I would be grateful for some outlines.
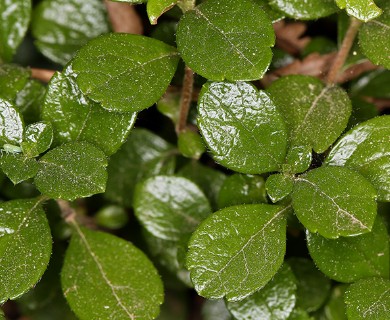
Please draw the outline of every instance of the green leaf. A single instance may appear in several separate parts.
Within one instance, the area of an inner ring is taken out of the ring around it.
[[[220,209],[231,206],[235,205],[244,204],[267,203],[267,199],[265,187],[265,182],[263,177],[254,175],[233,174],[224,181],[219,193],[218,200],[218,206]]]
[[[320,18],[328,16],[336,12],[338,9],[333,0],[312,0],[308,1],[296,0],[270,0],[269,3],[273,8],[282,12],[289,17],[296,19],[303,20],[311,20]]]
[[[239,301],[263,287],[275,274],[283,262],[286,245],[286,220],[284,214],[289,208],[264,204],[254,204],[229,207],[216,212],[202,222],[189,241],[186,265],[190,272],[192,281],[198,294],[206,298],[215,299],[225,297],[229,301]]]
[[[180,1],[178,0],[149,0],[147,3],[147,13],[149,20],[152,25],[156,25],[157,23],[158,18],[164,13],[170,9],[174,6]]]
[[[296,301],[296,297],[295,293],[297,289],[296,280],[291,268],[287,265],[283,265],[281,268],[271,281],[263,288],[252,295],[239,302],[228,302],[227,307],[236,319],[261,319],[286,320],[294,308]]]
[[[28,28],[31,12],[31,0],[20,0],[16,1],[4,0],[0,0],[0,64],[3,62],[7,62],[11,61],[19,45],[22,41]]]
[[[390,26],[390,2],[386,1],[382,1],[380,4],[383,10],[383,14],[375,20],[372,20],[362,26],[359,33],[359,43],[361,48],[363,52],[374,64],[383,65],[385,68],[390,69],[390,45],[389,47],[390,39],[390,34],[389,30]]]
[[[173,146],[158,136],[144,129],[134,129],[129,136],[127,141],[115,155],[111,156],[107,170],[108,174],[107,189],[105,196],[110,200],[128,207],[133,207],[133,197],[135,186],[138,182],[153,176],[161,174],[173,174],[175,166],[175,157],[176,152]]]
[[[296,146],[309,146],[313,148],[315,152],[321,153],[327,150],[329,146],[333,143],[346,127],[351,111],[351,102],[346,92],[338,86],[326,86],[318,79],[310,76],[296,75],[281,78],[273,83],[267,90],[279,110],[283,116],[289,130],[290,148]]]
[[[19,66],[14,64],[5,64],[0,66],[0,86],[1,90],[0,95],[3,99],[13,102],[19,91],[25,86],[29,79],[31,74],[28,69]],[[1,45],[0,48],[1,51]]]
[[[389,297],[390,287],[390,282],[388,279],[378,278],[368,278],[359,281],[351,285],[348,289],[345,296],[345,300],[348,319],[361,320],[387,320],[390,313],[390,301]]]
[[[307,243],[310,254],[318,268],[326,275],[332,279],[342,282],[353,282],[360,279],[375,276],[384,277],[389,278],[389,263],[390,259],[389,254],[389,246],[387,230],[382,218],[378,216],[371,232],[355,237],[341,237],[337,239],[327,239],[315,234],[307,232]]]
[[[287,261],[289,265],[290,265],[297,280],[297,299],[296,306],[308,312],[314,311],[320,308],[326,300],[329,294],[331,286],[330,280],[324,276],[321,272],[317,270],[314,264],[310,260],[302,258],[292,258]]]
[[[310,317],[308,313],[306,311],[299,308],[297,308],[293,310],[288,319],[289,320],[314,320],[314,318]]]
[[[66,253],[64,264],[61,275],[62,288],[65,296],[71,308],[81,320],[100,319],[152,319],[156,318],[163,300],[163,288],[161,280],[150,260],[138,249],[129,242],[109,234],[86,229],[75,224],[75,230]]]
[[[293,177],[282,174],[274,174],[270,176],[267,179],[265,187],[267,191],[267,193],[273,203],[275,203],[283,199],[289,195],[292,192],[294,183],[293,182]]]
[[[389,137],[390,133],[390,116],[381,116],[362,123],[356,126],[345,134],[332,149],[325,161],[326,164],[332,166],[345,166],[357,171],[370,181],[377,190],[379,201],[390,201],[390,173],[389,169],[390,163],[389,155],[390,151]]]
[[[270,5],[268,1],[269,0],[254,0],[254,2],[258,4],[260,7],[266,14],[271,20],[274,23],[286,17],[284,15],[281,11],[273,9]]]
[[[180,115],[180,103],[181,95],[180,91],[173,91],[167,90],[158,102],[156,103],[158,111],[167,117],[171,119],[174,124],[178,122]]]
[[[35,157],[44,152],[50,147],[53,139],[53,130],[52,126],[50,122],[45,122],[41,121],[43,122],[38,122],[30,125],[26,127],[24,132],[23,139],[21,146],[25,155],[30,158]]]
[[[178,147],[181,154],[186,157],[195,159],[199,159],[206,150],[202,139],[198,133],[191,130],[184,130],[178,134]]]
[[[285,162],[282,166],[282,172],[288,174],[302,173],[309,169],[312,162],[312,147],[308,144],[306,145],[290,145],[286,157]]]
[[[23,120],[18,110],[8,101],[0,98],[0,143],[1,145],[5,144],[18,145],[22,142],[23,130],[24,125]]]
[[[371,103],[368,102],[360,98],[352,98],[352,102],[353,106],[352,112],[347,128],[349,130],[355,126],[360,123],[371,119],[379,115],[379,111],[375,104]]]
[[[30,178],[33,178],[37,174],[39,166],[36,160],[28,158],[25,155],[17,153],[3,153],[0,157],[0,165],[2,170],[13,183],[17,184]]]
[[[94,218],[95,218],[97,224],[106,228],[116,230],[114,229],[119,229],[123,227],[127,224],[128,220],[128,216],[126,211],[123,207],[116,205],[108,205],[99,209]]]
[[[268,68],[272,58],[272,52],[270,48],[275,44],[275,37],[271,22],[263,10],[256,4],[249,0],[225,0],[221,2],[217,0],[210,0],[199,5],[192,10],[186,12],[180,20],[177,31],[177,43],[180,54],[186,64],[198,74],[210,80],[221,81],[225,79],[233,81],[240,80],[256,80],[261,78]]]
[[[175,72],[179,58],[176,49],[152,38],[137,35],[113,33],[99,37],[91,41],[78,52],[72,63],[73,69],[77,75],[76,81],[83,93],[93,100],[101,103],[102,107],[110,111],[129,112],[139,111],[152,105],[162,96],[169,84]]]
[[[51,251],[51,241],[50,229],[45,215],[41,206],[42,199],[30,199],[26,200],[17,200],[0,203],[0,305],[9,299],[15,299],[31,288],[38,282],[45,270],[49,262]]]
[[[56,0],[44,0],[35,8],[32,23],[32,31],[33,35],[36,39],[35,43],[40,51],[48,58],[60,64],[65,65],[84,44],[89,40],[109,31],[109,27],[106,15],[106,10],[103,2],[98,0],[70,0],[66,1]]]
[[[355,97],[358,96],[368,96],[378,98],[390,99],[390,87],[387,85],[390,81],[390,70],[383,70],[379,69],[369,73],[365,74],[356,81],[351,83],[351,86],[349,90],[350,94]]]
[[[53,124],[54,132],[55,144],[58,144],[73,141],[86,141],[93,144],[101,149],[108,155],[115,153],[126,139],[135,122],[136,117],[136,113],[123,113],[121,114],[105,110],[97,103],[87,98],[80,90],[75,81],[72,72],[72,66],[69,66],[64,73],[55,73],[48,85],[48,89],[43,106],[42,117]]]
[[[232,83],[218,82],[204,84],[200,96],[198,106],[199,113],[198,118],[198,125],[204,138],[216,161],[234,171],[256,174],[279,170],[284,159],[287,145],[287,138],[283,119],[272,102],[264,91],[258,91],[253,85],[243,82]]]
[[[142,183],[138,184],[134,196],[134,210],[138,219],[145,228],[152,234],[157,237],[168,240],[179,240],[187,236],[193,232],[201,221],[211,213],[211,209],[208,200],[198,186],[185,178],[169,176],[157,176],[148,179]]]
[[[43,194],[52,198],[58,198],[68,200],[73,200],[77,198],[86,197],[90,196],[94,194],[104,192],[107,179],[107,174],[105,168],[107,165],[107,160],[105,154],[100,150],[90,144],[83,142],[74,142],[65,144],[51,150],[42,157],[39,161],[39,170],[35,178],[35,183],[39,191]]]
[[[220,300],[206,300],[202,306],[202,319],[205,320],[233,320],[233,318],[231,314],[227,309],[225,303],[223,299],[218,299]]]
[[[369,232],[371,231],[376,215],[376,191],[368,181],[362,176],[356,172],[346,168],[338,167],[320,167],[296,178],[292,195],[292,203],[295,213],[302,224],[311,232],[317,232],[327,238],[337,238],[340,236],[353,236]]]
[[[333,288],[330,296],[327,301],[325,305],[319,312],[319,317],[316,317],[316,319],[321,320],[348,320],[346,314],[344,299],[345,290],[349,285],[344,284],[342,285],[338,285]]]
[[[375,18],[382,14],[382,10],[377,6],[373,0],[335,0],[337,6],[341,9],[346,9],[347,14],[360,20],[366,22]]]

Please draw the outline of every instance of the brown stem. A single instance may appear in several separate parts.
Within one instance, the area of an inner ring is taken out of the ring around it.
[[[75,221],[76,219],[76,212],[71,206],[69,202],[69,201],[64,200],[60,199],[57,199],[56,201],[61,211],[61,215],[64,220],[69,223]]]
[[[143,26],[142,21],[139,15],[136,11],[133,5],[127,3],[119,2],[114,2],[107,0],[105,0],[105,3],[111,23],[113,31],[118,32],[134,34],[143,34]]]
[[[35,79],[39,80],[46,83],[50,81],[55,72],[54,70],[43,69],[37,68],[31,68],[31,77]]]
[[[187,66],[186,65],[181,96],[180,105],[179,119],[177,124],[176,127],[176,132],[179,133],[183,131],[186,128],[187,124],[187,119],[191,103],[193,90],[194,76],[193,71]]]
[[[349,52],[352,46],[360,26],[362,22],[352,17],[351,16],[350,24],[342,43],[340,49],[337,54],[335,59],[329,71],[327,78],[327,84],[331,84],[335,83],[338,75],[345,62]]]

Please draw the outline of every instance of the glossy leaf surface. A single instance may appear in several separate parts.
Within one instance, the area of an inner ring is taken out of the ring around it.
[[[293,188],[293,181],[292,177],[286,175],[280,174],[275,174],[268,177],[266,183],[265,188],[266,186],[267,193],[273,203],[277,202],[285,198],[286,197],[292,192]]]
[[[20,90],[22,90],[28,81],[30,74],[29,70],[21,67],[15,64],[4,64],[0,66],[0,86],[1,90],[0,93],[0,97],[11,102],[14,102],[15,98]]]
[[[251,84],[243,82],[231,83],[215,82],[205,84],[201,92],[198,107],[199,112],[197,121],[202,135],[217,162],[233,170],[244,173],[261,173],[279,170],[284,159],[287,145],[287,137],[283,120],[275,106],[264,91],[259,91]]]
[[[175,163],[175,151],[174,147],[160,137],[145,129],[134,129],[128,137],[128,139],[118,152],[110,158],[108,168],[108,174],[107,189],[105,196],[110,200],[128,207],[133,207],[133,197],[135,186],[138,182],[153,176],[161,174],[173,174]]]
[[[282,12],[286,15],[292,18],[303,20],[309,20],[316,19],[327,16],[336,12],[338,9],[333,0],[312,0],[308,1],[294,0],[270,0],[269,2],[271,6],[278,10]]]
[[[381,15],[382,11],[375,3],[373,0],[335,0],[335,1],[339,8],[346,10],[347,14],[356,18],[362,21],[366,22],[375,18]]]
[[[94,194],[104,192],[107,179],[107,173],[105,169],[107,162],[106,156],[103,152],[92,145],[85,142],[74,142],[65,144],[51,150],[42,157],[39,161],[39,170],[35,178],[35,183],[39,191],[46,196],[68,200],[90,196]]]
[[[390,282],[388,279],[378,278],[368,278],[359,281],[351,285],[346,292],[345,297],[346,308],[348,319],[361,320],[383,320],[387,319],[390,313],[390,301],[389,297],[390,287]]]
[[[163,289],[161,280],[155,268],[146,256],[138,249],[127,241],[106,233],[98,232],[75,226],[75,230],[66,253],[64,264],[61,275],[62,288],[65,296],[71,308],[81,320],[102,319],[154,319],[158,315],[160,306],[163,300]]]
[[[134,124],[136,117],[136,113],[123,113],[121,114],[105,110],[98,104],[86,97],[81,91],[76,83],[70,66],[64,73],[56,73],[50,81],[43,106],[43,118],[53,124],[54,132],[55,144],[58,144],[73,141],[86,141],[93,144],[101,149],[108,155],[115,153],[125,140]]]
[[[213,299],[225,297],[229,301],[238,301],[243,299],[264,286],[273,276],[282,264],[286,247],[286,221],[284,214],[289,209],[281,207],[262,204],[254,204],[229,207],[216,212],[203,221],[190,239],[186,263],[191,275],[191,279],[197,292],[202,296]]]
[[[178,134],[178,148],[181,154],[186,157],[188,158],[199,159],[206,150],[204,143],[202,139],[198,133],[191,130],[184,130]]]
[[[4,152],[4,153],[0,155],[0,165],[2,170],[13,183],[17,184],[30,178],[34,177],[38,171],[39,166],[36,160],[28,158],[22,154],[18,153],[8,153]]]
[[[390,145],[389,141],[390,131],[390,116],[382,116],[371,119],[356,126],[346,133],[337,143],[332,149],[325,161],[326,164],[332,166],[345,166],[357,171],[370,181],[377,190],[379,201],[390,201]]]
[[[252,1],[246,0],[237,1],[233,0],[225,0],[221,2],[217,0],[212,0],[201,4],[184,14],[179,23],[177,33],[177,45],[182,58],[189,67],[197,73],[210,80],[221,81],[226,79],[231,81],[242,80],[255,80],[261,78],[267,69],[271,61],[272,55],[271,48],[275,42],[275,38],[271,22],[262,9]]]
[[[73,69],[77,75],[77,83],[84,94],[93,100],[101,103],[102,107],[110,111],[127,112],[139,111],[152,105],[162,96],[169,84],[175,72],[179,58],[176,49],[157,40],[143,36],[128,34],[113,33],[99,37],[91,41],[79,51],[72,63]]]
[[[136,216],[143,226],[152,234],[157,237],[168,240],[180,240],[185,235],[189,235],[195,230],[199,223],[207,217],[211,213],[211,209],[207,199],[198,186],[185,178],[169,176],[157,176],[148,179],[137,186],[134,196],[134,208]]]
[[[23,137],[23,141],[21,145],[24,154],[28,157],[35,157],[44,152],[50,147],[53,139],[53,130],[52,126],[50,122],[37,122],[26,127],[24,133]]]
[[[147,12],[150,23],[153,25],[157,24],[158,19],[162,14],[170,9],[180,1],[178,0],[149,0],[147,3]]]
[[[237,320],[252,319],[261,319],[284,320],[288,318],[294,307],[296,302],[296,293],[297,287],[295,277],[289,265],[283,265],[276,275],[273,278],[266,286],[243,300],[238,302],[228,302],[227,306],[229,310]]]
[[[281,11],[273,9],[270,5],[268,1],[269,0],[254,0],[254,2],[258,4],[260,7],[267,15],[271,20],[274,23],[284,18],[286,16]]]
[[[45,270],[49,262],[51,251],[51,241],[50,229],[45,214],[42,209],[39,199],[29,199],[27,200],[15,200],[1,203],[0,208],[0,305],[8,299],[15,299],[31,288],[38,282]]]
[[[23,126],[24,126],[22,117],[18,110],[8,101],[0,98],[0,145],[6,144],[17,145],[17,146],[22,142],[23,130]]]
[[[292,196],[294,210],[301,223],[311,232],[317,232],[327,238],[337,238],[340,236],[352,236],[370,232],[376,216],[376,191],[368,181],[362,176],[356,172],[346,168],[338,167],[321,167],[313,170],[297,178],[294,185]],[[308,206],[308,199],[310,199],[310,203]]]
[[[77,50],[83,46],[87,41],[109,31],[109,27],[106,15],[105,7],[103,2],[98,0],[70,0],[66,1],[56,0],[44,0],[35,8],[33,17],[32,30],[33,35],[36,39],[36,44],[40,51],[50,59],[60,64],[64,65],[73,57]]]
[[[319,235],[307,232],[307,243],[310,254],[318,268],[326,275],[332,279],[342,282],[353,282],[366,277],[376,276],[388,278],[390,268],[389,263],[390,259],[389,254],[389,246],[387,230],[382,218],[378,216],[371,232],[354,237],[341,237],[337,239],[326,239]]]

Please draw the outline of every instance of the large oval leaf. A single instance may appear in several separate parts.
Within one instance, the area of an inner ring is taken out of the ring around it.
[[[0,98],[0,143],[1,147],[4,144],[19,145],[22,141],[23,133],[23,129],[24,125],[22,117],[18,110],[8,101]]]
[[[336,12],[338,9],[333,0],[312,0],[308,1],[296,0],[270,0],[270,5],[274,8],[282,12],[288,16],[296,19],[305,20],[309,20],[316,19],[327,16]]]
[[[163,95],[175,72],[179,58],[176,49],[158,40],[138,35],[114,33],[102,36],[91,41],[79,51],[72,63],[73,69],[77,75],[77,83],[84,94],[96,101],[101,103],[102,107],[108,110],[123,112],[135,112],[149,107]]]
[[[345,166],[357,171],[370,181],[377,190],[379,201],[390,201],[390,145],[389,141],[390,133],[390,116],[383,116],[371,119],[354,127],[343,136],[332,149],[325,161],[326,165],[337,166]]]
[[[150,260],[138,249],[130,243],[107,233],[92,231],[75,225],[75,231],[67,250],[61,275],[62,288],[65,296],[71,308],[81,320],[132,319],[142,319],[147,320],[156,318],[163,300],[163,288],[161,280]]]
[[[317,232],[327,238],[337,238],[340,236],[352,236],[370,232],[376,216],[376,192],[372,185],[362,176],[356,172],[346,168],[338,167],[321,167],[313,170],[296,178],[292,195],[292,204],[295,212],[298,218],[305,227],[311,232]]]
[[[223,2],[215,0],[209,0],[184,14],[179,23],[177,33],[177,44],[181,55],[186,64],[197,73],[210,80],[221,81],[225,79],[233,81],[238,80],[255,80],[262,77],[271,62],[272,54],[270,47],[274,45],[275,38],[271,22],[265,12],[256,4],[248,0],[224,0]]]
[[[362,21],[366,22],[375,18],[382,14],[382,10],[377,6],[373,0],[335,0],[337,5],[342,9],[345,9],[348,15],[352,16]]]
[[[284,159],[287,145],[287,137],[283,120],[276,108],[265,92],[257,90],[253,85],[243,82],[232,83],[217,82],[205,84],[201,92],[198,107],[199,111],[198,124],[202,134],[216,161],[233,170],[245,173],[262,173],[280,170],[280,166]]]
[[[15,299],[35,285],[39,280],[43,274],[49,262],[51,251],[51,238],[50,229],[45,214],[42,209],[41,205],[42,199],[30,199],[26,200],[16,200],[4,202],[0,205],[0,305],[9,299]]]
[[[284,215],[289,209],[284,207],[262,204],[254,204],[229,207],[216,212],[204,220],[192,236],[188,244],[189,249],[186,263],[196,290],[202,296],[213,299],[225,297],[230,301],[236,301],[241,300],[264,286],[275,274],[283,262],[286,245],[286,220]]]

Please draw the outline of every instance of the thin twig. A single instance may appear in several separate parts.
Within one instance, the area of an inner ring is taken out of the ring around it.
[[[113,31],[118,32],[134,34],[143,34],[143,27],[142,20],[139,15],[136,11],[134,5],[130,5],[129,3],[118,2],[114,2],[107,0],[105,0],[105,3],[111,23]]]
[[[42,69],[38,68],[31,68],[31,77],[35,79],[39,80],[43,82],[48,83],[54,74],[55,72],[55,70]]]
[[[71,223],[75,221],[76,217],[76,212],[71,206],[69,202],[69,201],[64,200],[60,199],[57,199],[56,201],[61,211],[61,216],[66,222]]]
[[[192,70],[187,66],[185,68],[185,72],[183,82],[180,104],[180,109],[178,122],[176,126],[176,132],[179,133],[181,132],[186,128],[187,124],[187,119],[192,99],[193,88],[194,80],[194,75]]]

